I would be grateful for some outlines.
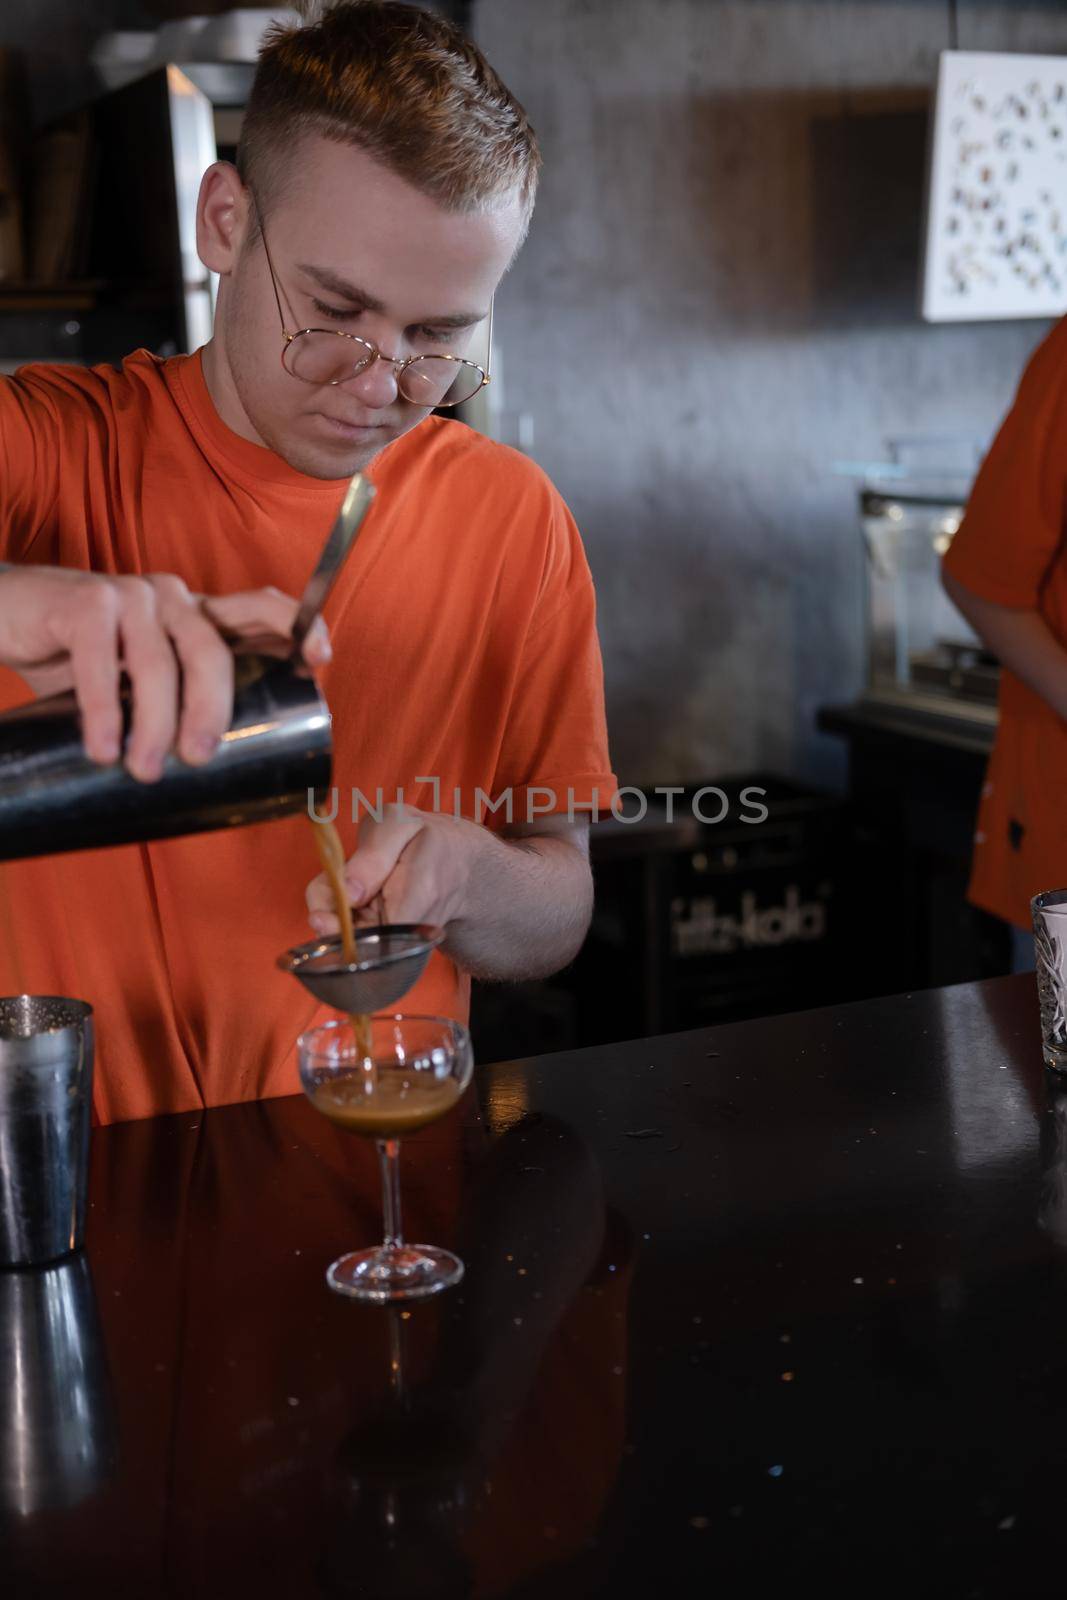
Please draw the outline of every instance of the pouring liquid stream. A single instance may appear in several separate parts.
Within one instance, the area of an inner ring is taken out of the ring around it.
[[[351,907],[344,881],[345,858],[341,841],[333,822],[322,822],[313,819],[311,823],[319,856],[331,888],[341,933],[343,954],[346,963],[355,964],[358,960]],[[370,1018],[367,1014],[350,1013],[349,1018],[358,1051],[363,1062],[372,1068],[372,1035]]]

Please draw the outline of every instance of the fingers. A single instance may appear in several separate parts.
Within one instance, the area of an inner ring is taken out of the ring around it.
[[[120,601],[119,627],[126,669],[131,683],[133,706],[132,726],[126,754],[126,765],[131,774],[146,783],[158,780],[167,755],[173,744],[178,722],[179,675],[175,655],[157,612],[157,600],[151,584],[142,579],[124,578],[115,581]]]
[[[119,662],[118,639],[119,605],[117,593],[111,586],[102,584],[89,589],[83,597],[75,619],[69,645],[72,682],[81,715],[85,750],[91,760],[105,764],[116,762],[121,754],[122,718],[119,696]]]
[[[273,588],[200,601],[175,575],[154,575],[144,579],[126,577],[111,581],[121,597],[119,629],[133,697],[133,720],[126,758],[129,771],[143,781],[154,781],[160,777],[167,754],[177,744],[180,758],[194,766],[210,760],[233,718],[234,660],[220,630],[239,638],[287,631],[297,603]],[[328,638],[323,627],[315,636],[319,654],[329,658]]]
[[[380,894],[361,907],[352,906],[353,925],[355,929],[373,927],[399,920],[425,920],[421,918],[394,917],[389,910],[385,895]],[[316,933],[325,936],[340,934],[340,922],[335,910],[332,892],[328,891],[323,900],[316,896],[313,904],[309,891],[309,923]]]
[[[429,923],[446,928],[467,913],[469,885],[474,864],[480,858],[487,834],[472,824],[436,815],[414,812],[419,829],[401,850],[386,885],[390,921],[394,923]]]
[[[251,638],[264,634],[287,638],[291,632],[300,603],[272,586],[260,589],[226,596],[206,598],[202,604],[214,622],[226,632],[240,638]],[[310,629],[303,645],[303,658],[312,666],[323,666],[333,657],[328,630],[322,618],[318,616]]]
[[[400,805],[386,808],[381,822],[368,818],[361,823],[359,846],[344,868],[344,881],[350,903],[356,912],[356,922],[361,925],[376,924],[384,914],[391,921],[420,920],[400,913],[402,904],[421,902],[427,892],[432,895],[432,884],[428,882],[415,889],[409,887],[410,863],[407,858],[426,826],[426,816],[415,809]],[[317,933],[328,935],[339,931],[332,891],[326,876],[323,872],[308,884],[306,896],[310,924]],[[388,894],[388,913],[383,913],[375,902],[379,896]]]
[[[310,882],[305,892],[307,906],[312,923],[318,930],[318,925],[314,920],[316,916],[333,915],[334,902],[333,891],[324,872]]]
[[[382,891],[395,869],[401,855],[426,826],[426,816],[414,809],[401,805],[385,807],[381,823],[369,817],[361,823],[358,849],[349,859],[345,871],[345,879],[353,904],[362,907]],[[392,906],[392,894],[390,885],[390,902]]]
[[[332,647],[327,626],[321,616],[316,618],[306,636],[302,650],[303,659],[311,666],[325,666],[332,658]]]
[[[386,888],[388,899],[388,921],[394,923],[411,923],[436,922],[440,921],[443,899],[442,886],[439,882],[433,859],[434,852],[426,847],[426,835],[422,834],[411,841],[402,853],[395,868],[389,878]]]
[[[171,642],[182,668],[182,701],[177,752],[188,764],[201,764],[210,758],[231,722],[233,710],[234,656],[179,578],[158,577],[151,580],[158,599],[160,623]]]
[[[340,924],[335,909],[335,902],[332,888],[326,874],[322,873],[307,886],[306,897],[309,924],[317,934],[328,936],[340,933]],[[354,921],[360,920],[357,914]]]
[[[160,777],[166,757],[176,742],[182,759],[193,764],[208,760],[232,720],[234,663],[221,631],[248,640],[258,634],[289,637],[298,603],[272,587],[201,601],[175,576],[117,577],[71,569],[30,566],[5,573],[4,603],[0,607],[0,660],[22,673],[40,694],[72,685],[81,712],[85,750],[92,760],[111,763],[121,753],[122,711],[118,686],[123,666],[131,681],[133,712],[125,763],[132,774],[145,782]],[[327,628],[319,618],[309,632],[303,655],[312,666],[327,662],[331,654]]]

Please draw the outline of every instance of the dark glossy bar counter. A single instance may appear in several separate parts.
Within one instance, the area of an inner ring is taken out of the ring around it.
[[[406,1234],[459,1248],[469,1267],[462,1286],[404,1316],[343,1301],[322,1280],[331,1258],[380,1236],[374,1149],[330,1126],[300,1097],[114,1127],[94,1133],[89,1243],[84,1257],[43,1273],[0,1276],[1,1589],[10,1596],[520,1596],[823,1594],[1009,1596],[1059,1584],[1059,1520],[1067,1458],[1067,1096],[1058,1102],[1041,1066],[1034,981],[1024,976],[482,1069],[459,1110],[403,1146]]]

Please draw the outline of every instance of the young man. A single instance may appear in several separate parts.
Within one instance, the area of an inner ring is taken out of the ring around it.
[[[204,175],[197,218],[200,256],[221,277],[213,340],[194,356],[161,361],[139,351],[116,369],[28,368],[0,387],[0,556],[19,567],[0,574],[0,660],[39,692],[74,682],[94,759],[117,758],[119,657],[133,680],[136,715],[125,761],[141,781],[153,782],[170,747],[187,761],[207,760],[231,712],[230,660],[217,631],[285,630],[354,470],[365,470],[379,493],[328,607],[333,659],[323,631],[308,646],[333,714],[338,823],[349,854],[348,889],[365,916],[381,890],[390,920],[444,924],[448,941],[404,1003],[412,1011],[466,1014],[470,973],[503,979],[548,973],[573,956],[589,923],[591,888],[583,807],[612,796],[592,584],[575,525],[545,475],[523,457],[432,411],[449,376],[461,361],[527,228],[541,158],[524,112],[471,43],[441,18],[401,5],[354,0],[300,30],[277,31],[264,49],[244,123],[238,169],[219,162]],[[307,819],[297,818],[228,833],[5,865],[0,926],[0,992],[60,992],[88,998],[98,1011],[97,1117],[105,1121],[294,1091],[293,1040],[323,1014],[273,960],[305,934],[305,897],[315,929],[334,928]],[[511,799],[484,824],[478,794]],[[12,680],[4,704],[25,697],[25,681]]]
[[[1023,931],[1031,928],[1029,901],[1035,893],[1067,883],[1067,812],[1057,778],[1067,769],[1067,564],[1063,551],[1067,486],[1067,324],[1064,320],[1040,346],[1027,367],[1013,405],[978,475],[963,523],[942,563],[946,592],[1003,665],[999,725],[983,791],[976,828],[970,899]],[[1017,940],[1017,959],[1022,966],[1023,940]]]

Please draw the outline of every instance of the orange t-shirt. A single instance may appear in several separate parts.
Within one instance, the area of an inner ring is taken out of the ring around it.
[[[468,816],[476,788],[495,797],[511,789],[516,819],[525,815],[527,785],[552,790],[558,811],[612,795],[593,589],[578,532],[563,501],[536,464],[454,420],[430,416],[384,450],[367,471],[379,492],[326,609],[335,657],[319,677],[333,716],[339,830],[349,855],[355,847],[352,793],[451,811],[457,788]],[[0,865],[0,993],[61,993],[89,1000],[97,1013],[95,1116],[106,1122],[296,1091],[294,1041],[301,1030],[330,1015],[273,964],[278,953],[308,937],[304,889],[319,868],[308,821],[297,817],[219,833]],[[271,585],[299,595],[338,510],[346,483],[311,479],[224,426],[210,399],[198,355],[162,361],[140,350],[117,368],[28,367],[0,385],[0,558],[125,574],[176,573],[196,592],[229,592]],[[466,1016],[470,982],[439,952],[403,1004],[412,1010]],[[23,680],[0,671],[0,708],[28,698]]]
[[[977,477],[963,522],[945,558],[943,569],[976,594],[1006,607],[1038,610],[1060,642],[1067,647],[1067,563],[1062,552],[1067,520],[1067,319],[1059,323],[1030,359],[1012,407]],[[976,904],[1021,927],[1030,927],[1029,899],[1036,893],[1067,884],[1067,810],[1061,778],[1067,782],[1067,723],[1037,693],[1004,669],[999,699],[999,724],[979,807],[969,896]]]

